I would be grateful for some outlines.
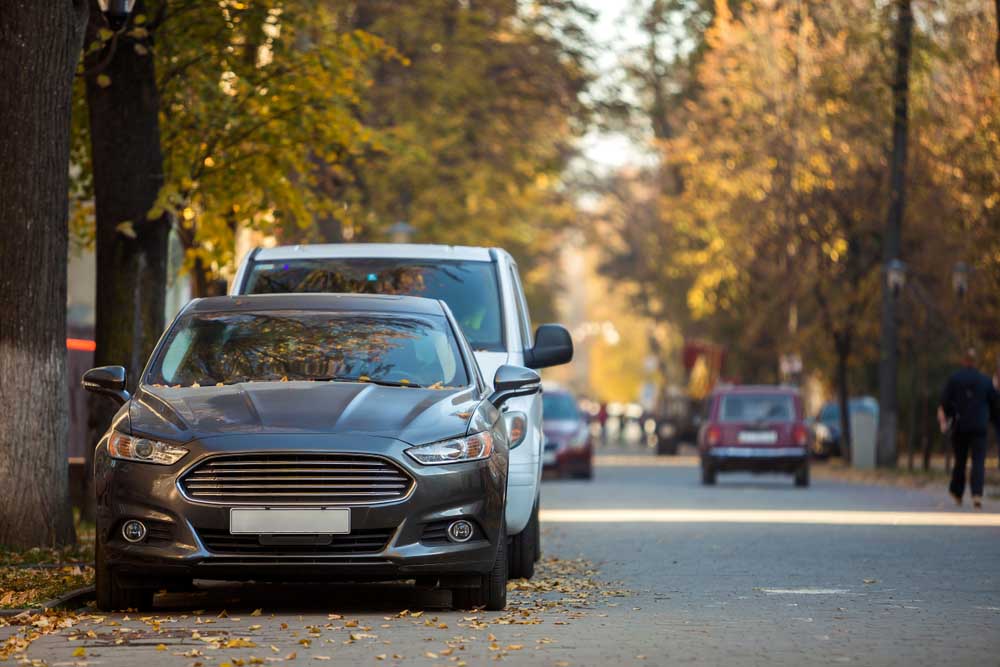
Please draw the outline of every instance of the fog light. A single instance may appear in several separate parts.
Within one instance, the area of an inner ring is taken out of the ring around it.
[[[122,525],[122,534],[125,540],[131,543],[136,543],[142,541],[146,536],[147,532],[147,528],[141,521],[135,520],[129,520]]]
[[[465,520],[458,520],[451,523],[448,528],[448,536],[451,541],[459,543],[464,543],[471,539],[474,533],[474,529],[471,523]]]

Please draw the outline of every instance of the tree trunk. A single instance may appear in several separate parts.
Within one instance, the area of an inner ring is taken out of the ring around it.
[[[159,104],[150,37],[128,36],[129,26],[110,45],[88,56],[86,84],[90,123],[97,230],[96,235],[97,292],[96,296],[95,365],[124,365],[129,371],[129,385],[134,388],[145,361],[163,331],[169,223],[165,216],[152,220],[146,219],[164,182],[159,126]],[[89,441],[94,444],[108,427],[117,407],[109,398],[95,395],[89,400]],[[97,39],[98,30],[107,27],[97,8],[96,0],[91,0],[91,17],[88,27],[88,41]],[[139,0],[132,15],[144,13],[144,1]],[[83,513],[90,517],[92,506]]]
[[[997,36],[995,50],[995,55],[999,69],[1000,67],[1000,0],[995,0],[995,16],[997,24]]]
[[[66,319],[70,130],[72,83],[81,48],[86,10],[84,1],[3,0],[0,4],[0,81],[4,82],[0,103],[0,182],[4,187],[0,200],[0,267],[0,402],[0,488],[5,496],[0,504],[0,544],[25,547],[63,545],[75,540],[68,494],[66,348]]]
[[[852,461],[852,441],[849,402],[850,395],[849,384],[849,365],[851,350],[851,342],[849,337],[844,335],[837,337],[835,344],[837,363],[837,388],[840,413],[840,429],[841,433],[840,442],[841,454],[845,461]]]
[[[883,237],[883,269],[899,258],[901,230],[905,201],[905,184],[907,159],[909,72],[912,41],[913,18],[911,0],[897,0],[897,21],[894,37],[896,64],[892,86],[894,112],[890,166],[890,199],[885,233]],[[877,456],[877,465],[893,468],[896,464],[898,412],[897,385],[898,358],[896,314],[896,299],[883,274],[879,379],[880,399]]]

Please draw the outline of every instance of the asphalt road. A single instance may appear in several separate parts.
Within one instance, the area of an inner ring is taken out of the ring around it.
[[[816,664],[992,665],[1000,663],[1000,505],[988,500],[985,513],[953,508],[943,493],[815,480],[810,489],[796,489],[786,476],[723,475],[715,488],[700,487],[693,460],[620,457],[603,458],[593,482],[551,481],[543,489],[545,562],[533,584],[519,584],[507,613],[451,612],[446,593],[394,587],[220,587],[203,594],[162,597],[157,614],[105,615],[68,621],[74,625],[39,637],[26,656],[55,664],[147,665],[336,664],[475,665],[498,661],[519,665]],[[0,628],[0,641],[12,631]]]

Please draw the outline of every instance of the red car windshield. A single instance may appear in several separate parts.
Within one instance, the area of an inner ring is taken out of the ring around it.
[[[718,422],[762,422],[769,423],[794,421],[796,417],[793,397],[787,394],[769,393],[754,394],[750,393],[740,394],[723,394],[718,414]]]

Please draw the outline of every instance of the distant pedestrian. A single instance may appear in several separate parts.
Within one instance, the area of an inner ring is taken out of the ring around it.
[[[600,402],[597,414],[597,420],[600,426],[600,432],[602,445],[607,442],[607,430],[606,430],[609,413],[607,407],[607,402]]]
[[[943,425],[950,434],[954,455],[954,465],[949,490],[956,503],[961,505],[965,489],[967,460],[971,457],[970,487],[974,508],[982,508],[985,472],[985,461],[989,423],[995,416],[994,406],[998,400],[998,394],[991,378],[976,369],[976,350],[970,347],[964,355],[963,367],[950,376],[942,395],[940,412],[944,419]]]

